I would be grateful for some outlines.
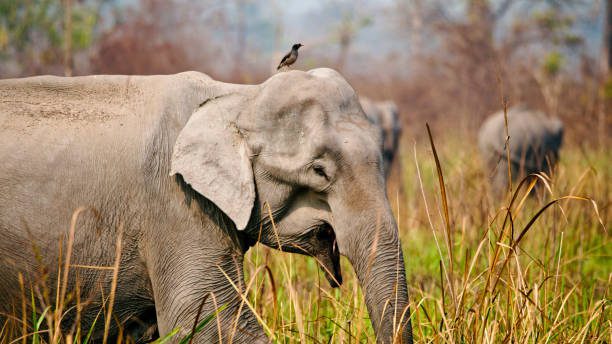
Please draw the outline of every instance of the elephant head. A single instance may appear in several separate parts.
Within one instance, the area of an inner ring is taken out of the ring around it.
[[[380,147],[382,138],[379,131],[364,115],[355,92],[343,77],[331,69],[316,69],[308,72],[294,71],[278,73],[259,85],[238,85],[214,83],[215,90],[191,117],[176,139],[172,160],[171,175],[180,174],[193,189],[214,203],[234,224],[241,237],[286,251],[306,254],[317,258],[331,285],[335,287],[343,283],[338,256],[345,255],[352,264],[364,293],[368,310],[379,342],[389,342],[393,336],[404,342],[412,342],[408,306],[408,296],[403,257],[396,223],[387,200]]]
[[[385,101],[376,102],[361,96],[360,101],[361,105],[369,120],[377,127],[378,127],[382,137],[381,148],[383,158],[385,174],[388,176],[394,159],[397,153],[401,131],[401,126],[398,108],[394,102],[389,100]]]

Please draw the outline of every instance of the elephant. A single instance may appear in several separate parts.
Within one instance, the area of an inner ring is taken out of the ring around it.
[[[0,318],[12,313],[20,320],[22,296],[39,295],[43,281],[47,281],[48,295],[58,295],[58,275],[70,291],[77,287],[87,304],[79,311],[82,329],[93,325],[116,276],[116,291],[110,335],[118,334],[117,322],[135,337],[156,325],[161,337],[179,327],[178,338],[190,333],[200,307],[202,315],[218,311],[217,318],[194,336],[194,343],[225,342],[270,342],[254,313],[241,303],[245,290],[243,255],[257,242],[276,249],[315,257],[332,287],[342,284],[340,254],[348,258],[357,276],[378,343],[398,342],[412,343],[407,281],[398,229],[386,195],[379,130],[366,119],[353,88],[339,73],[329,68],[277,73],[260,84],[249,85],[225,83],[198,72],[150,76],[93,76],[71,77],[43,76],[0,81],[0,265]],[[66,306],[62,326],[69,329],[75,319],[75,307]],[[71,249],[69,269],[60,271],[57,263],[68,259],[69,242]],[[120,252],[118,270],[90,268],[114,266],[116,252]],[[105,329],[95,326],[91,337],[100,339]]]
[[[383,157],[385,176],[389,176],[392,164],[398,152],[399,140],[402,131],[398,108],[394,101],[389,100],[376,102],[366,97],[360,97],[360,103],[369,120],[377,127],[378,127],[382,137],[382,144],[381,149]]]
[[[493,171],[492,178],[492,189],[495,194],[501,194],[508,186],[508,165],[510,161],[511,176],[514,181],[519,180],[530,174],[543,172],[549,174],[559,158],[559,152],[563,139],[564,126],[559,118],[547,116],[544,112],[531,110],[522,104],[509,109],[507,114],[510,158],[508,163],[506,149],[506,133],[504,112],[500,111],[490,116],[482,125],[479,131],[478,140],[479,149],[489,171]]]

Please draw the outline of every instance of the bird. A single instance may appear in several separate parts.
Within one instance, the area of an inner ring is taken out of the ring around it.
[[[281,61],[277,68],[277,70],[278,70],[285,66],[289,66],[296,62],[296,61],[298,57],[298,49],[303,46],[301,43],[298,43],[293,45],[291,51],[284,56]]]

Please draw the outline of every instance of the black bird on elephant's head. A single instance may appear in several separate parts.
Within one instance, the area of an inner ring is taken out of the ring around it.
[[[289,66],[296,62],[296,61],[298,57],[298,49],[303,46],[301,43],[297,43],[292,46],[292,50],[283,57],[280,63],[277,68],[277,70],[278,70],[285,66]]]

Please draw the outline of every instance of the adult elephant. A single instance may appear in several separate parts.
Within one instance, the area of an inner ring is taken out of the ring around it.
[[[333,287],[342,283],[339,253],[349,258],[360,283],[378,342],[390,342],[392,337],[411,343],[407,288],[398,230],[385,194],[379,133],[363,114],[354,91],[338,72],[328,69],[279,73],[258,86],[222,83],[196,71],[166,76],[94,76],[67,78],[49,76],[0,81],[0,310],[3,314],[20,311],[22,296],[17,274],[25,275],[25,295],[31,295],[29,288],[46,279],[52,296],[56,293],[58,241],[67,235],[74,209],[86,207],[78,216],[69,273],[69,290],[79,278],[79,289],[90,304],[81,311],[81,327],[88,328],[95,320],[104,297],[108,296],[113,272],[86,267],[113,265],[116,239],[122,233],[121,260],[113,315],[129,330],[137,318],[142,327],[157,323],[161,336],[179,326],[183,335],[190,332],[199,306],[206,296],[227,307],[219,313],[220,325],[210,324],[197,335],[195,342],[268,342],[264,332],[235,289],[244,290],[243,255],[257,240],[271,247],[316,256]],[[70,327],[75,312],[67,312],[62,325]],[[201,314],[209,314],[216,308],[207,300]]]
[[[378,127],[382,137],[381,150],[383,157],[385,176],[389,176],[392,164],[398,152],[399,140],[401,133],[401,125],[398,108],[394,102],[389,100],[376,102],[364,97],[360,97],[360,103],[369,120],[377,127]]]
[[[492,185],[494,192],[499,194],[508,188],[508,162],[510,165],[510,169],[513,180],[519,180],[527,175],[541,172],[550,173],[559,157],[559,151],[563,138],[563,124],[558,118],[550,117],[542,112],[531,110],[523,106],[517,106],[508,110],[508,129],[510,156],[509,163],[506,152],[506,126],[503,110],[490,116],[482,125],[479,132],[479,148],[489,171],[493,171],[492,180]]]

